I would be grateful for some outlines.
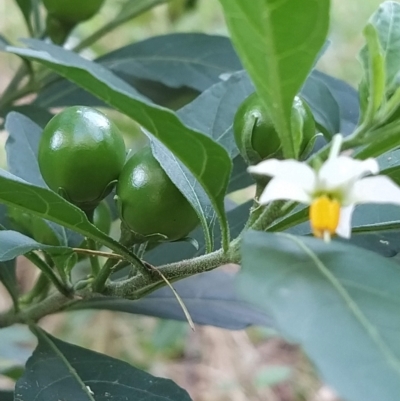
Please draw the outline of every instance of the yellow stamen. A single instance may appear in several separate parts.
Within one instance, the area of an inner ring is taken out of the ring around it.
[[[309,213],[310,223],[315,237],[322,238],[326,241],[329,241],[331,235],[335,233],[339,222],[340,213],[340,209],[341,205],[337,200],[331,199],[327,196],[323,195],[314,200],[310,207]]]

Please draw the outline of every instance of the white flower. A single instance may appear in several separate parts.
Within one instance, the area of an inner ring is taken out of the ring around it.
[[[315,236],[329,240],[331,235],[335,234],[347,238],[351,236],[351,218],[355,205],[365,203],[379,203],[400,204],[400,189],[392,180],[385,176],[365,177],[379,172],[378,162],[372,158],[365,160],[356,160],[346,156],[339,155],[342,139],[342,135],[335,135],[329,157],[317,171],[305,163],[294,160],[285,160],[269,159],[247,169],[251,173],[273,177],[264,190],[260,197],[259,202],[263,205],[275,200],[292,200],[310,205],[309,215],[311,227]]]

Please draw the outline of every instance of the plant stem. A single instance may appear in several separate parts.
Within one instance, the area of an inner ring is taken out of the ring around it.
[[[66,297],[71,297],[72,289],[65,286],[65,285],[58,277],[50,266],[44,261],[34,252],[29,252],[31,253],[26,254],[27,259],[29,260],[37,266],[48,278],[54,285],[60,293],[61,293]]]

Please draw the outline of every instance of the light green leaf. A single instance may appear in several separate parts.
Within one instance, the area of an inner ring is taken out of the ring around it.
[[[300,90],[313,65],[314,61],[325,42],[328,30],[329,20],[329,0],[251,0],[220,0],[223,7],[226,21],[235,47],[259,94],[265,106],[268,110],[281,138],[285,157],[295,157],[298,152],[292,140],[290,122],[291,110],[294,97]]]
[[[368,44],[360,51],[360,57],[363,65],[365,76],[364,78],[365,82],[361,84],[368,97],[365,101],[366,103],[366,110],[363,116],[363,121],[368,124],[372,122],[376,113],[385,100],[386,85],[385,64],[385,60],[382,48],[381,47],[377,29],[369,22],[364,29],[364,35]]]
[[[281,234],[251,232],[244,238],[242,268],[237,281],[243,297],[270,312],[276,321],[278,329],[288,340],[299,343],[318,369],[324,381],[333,387],[342,398],[348,401],[392,401],[398,399],[400,391],[400,267],[398,263],[369,251],[334,241],[328,244],[318,239]]]

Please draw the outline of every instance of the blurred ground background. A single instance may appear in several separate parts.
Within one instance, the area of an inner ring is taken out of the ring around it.
[[[317,380],[311,365],[297,348],[284,342],[272,330],[257,328],[234,332],[208,327],[198,327],[195,333],[190,332],[186,324],[162,320],[108,312],[84,311],[71,314],[47,318],[43,323],[46,328],[65,340],[123,359],[156,375],[169,377],[188,390],[194,401],[337,401],[332,392]],[[221,11],[217,0],[200,0],[197,9],[177,19],[172,18],[167,6],[160,6],[138,19],[126,24],[104,38],[87,52],[88,56],[100,55],[110,50],[154,35],[172,32],[194,31],[217,34],[226,34]],[[357,87],[361,72],[356,55],[363,43],[361,32],[368,18],[382,1],[376,0],[332,0],[331,46],[318,64],[318,68]],[[26,34],[22,18],[14,0],[0,0],[0,32],[14,43]],[[75,37],[84,37],[103,24],[108,16],[117,12],[119,0],[108,0],[99,15],[75,30]],[[0,91],[4,88],[18,65],[17,57],[0,53]],[[0,165],[4,166],[4,153],[3,146],[6,135],[0,133]],[[0,367],[6,357],[10,359],[10,350],[0,346]],[[22,266],[20,271],[23,285],[31,273]],[[7,334],[7,329],[0,332],[0,345]],[[2,299],[2,307],[7,306],[7,299]]]

